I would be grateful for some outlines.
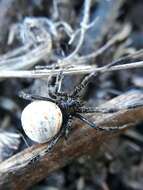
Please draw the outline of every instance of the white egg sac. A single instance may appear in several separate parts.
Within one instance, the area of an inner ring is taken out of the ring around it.
[[[27,136],[32,140],[36,142],[41,143],[47,142],[53,138],[59,131],[61,127],[62,123],[62,113],[60,109],[56,104],[49,101],[35,101],[26,106],[22,113],[21,120],[23,128]]]

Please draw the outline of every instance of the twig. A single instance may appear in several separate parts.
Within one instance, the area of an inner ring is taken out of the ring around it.
[[[0,2],[1,11],[0,14],[0,21],[1,19],[0,26],[0,42],[1,44],[4,43],[5,39],[6,41],[6,33],[8,33],[9,27],[9,26],[12,22],[12,16],[10,15],[16,16],[15,6],[14,6],[16,2],[14,1],[16,0],[6,0],[8,1],[3,0],[1,1]]]
[[[96,51],[86,55],[76,57],[76,54],[73,55],[75,56],[70,57],[70,55],[67,57],[61,60],[58,60],[58,66],[63,66],[61,67],[65,66],[64,67],[66,66],[73,65],[73,62],[77,63],[75,65],[82,63],[85,63],[90,60],[94,58],[94,59],[98,56],[102,54],[109,48],[115,44],[115,43],[120,42],[126,39],[129,35],[131,31],[131,26],[128,24],[126,24],[121,31],[120,31],[116,34],[104,45]],[[98,16],[97,18],[93,21],[98,21]],[[73,40],[72,37],[71,40]],[[77,32],[79,32],[78,30]],[[75,61],[74,59],[75,57]]]
[[[21,48],[21,54],[20,56],[17,54],[20,50],[18,49],[14,50],[14,51],[7,54],[6,54],[0,58],[0,70],[15,70],[29,68],[36,64],[37,62],[46,57],[51,53],[51,43],[50,35],[48,39],[47,37],[47,41],[45,40],[44,39],[45,44],[38,45],[35,49],[31,50],[27,49],[27,52],[23,52],[26,50],[25,47]],[[92,24],[89,23],[90,15],[91,0],[85,0],[84,4],[83,19],[81,23],[81,27],[78,29],[80,34],[80,36],[79,40],[75,49],[70,55],[66,57],[62,60],[58,59],[58,64],[56,64],[60,66],[64,66],[68,65],[72,63],[74,58],[76,57],[78,52],[82,46],[85,36],[86,31],[91,27],[92,29],[99,17],[98,14],[95,18],[91,23]],[[64,28],[68,35],[70,35],[73,33],[72,29],[69,24],[64,22],[58,23],[54,23],[50,20],[43,17],[37,19],[33,18],[26,18],[21,25],[21,29],[20,33],[22,38],[28,37],[28,39],[21,39],[25,41],[27,46],[29,42],[33,37],[38,39],[37,36],[33,36],[36,34],[31,34],[31,32],[27,26],[27,21],[32,23],[31,24],[31,25],[35,24],[35,26],[41,28],[41,30],[45,35],[45,31],[42,25],[43,22],[47,23],[53,35],[57,36],[57,31],[56,26],[57,28],[58,24],[63,24]],[[106,7],[111,8],[110,6],[111,2],[107,2],[103,0],[101,4],[101,9]],[[114,43],[109,41],[109,45],[108,43],[106,48],[106,46],[100,49],[96,52],[94,53],[100,54],[106,49],[110,46],[110,43]],[[82,57],[80,60],[77,60],[77,63],[83,62],[83,61]],[[119,7],[117,5],[121,3],[119,3],[115,2],[116,6],[112,9]],[[10,58],[11,54],[15,54],[15,57]],[[89,55],[89,57],[93,57],[93,55]],[[2,59],[5,57],[5,60]]]
[[[14,50],[5,54],[0,57],[0,70],[13,70],[24,69],[32,67],[34,65],[39,61],[44,59],[48,57],[52,54],[52,41],[50,33],[43,27],[41,19],[37,19],[31,18],[27,17],[29,18],[25,18],[22,24],[17,25],[17,32],[21,33],[20,34],[21,40],[24,45],[21,47],[17,48]],[[34,31],[32,30],[31,30],[30,26],[36,28]],[[35,30],[36,30],[35,34],[34,32]]]
[[[30,51],[24,55],[8,59],[2,60],[0,62],[0,70],[16,70],[29,68],[36,64],[37,62],[47,57],[48,56],[50,56],[51,52],[51,46],[49,46],[49,42],[48,44],[43,44]]]
[[[98,67],[92,66],[78,66],[73,68],[65,69],[62,70],[63,74],[67,75],[78,74],[87,74],[93,72],[99,72],[101,73],[114,71],[123,70],[139,68],[142,68],[143,66],[143,61],[137,61],[139,62],[127,63],[129,64],[124,64],[113,66],[107,69],[106,66],[97,68]],[[50,70],[46,69],[48,70],[44,69],[46,70],[35,70],[27,71],[29,70],[17,71],[1,71],[0,74],[0,78],[44,78],[48,76],[53,75],[53,76],[58,74],[61,70],[61,69]],[[117,61],[116,63],[118,63]]]
[[[85,0],[84,5],[84,14],[83,19],[81,23],[80,36],[78,43],[75,49],[68,57],[64,58],[65,61],[71,59],[77,54],[83,43],[85,37],[85,33],[87,29],[89,21],[90,12],[91,0]]]
[[[24,190],[45,178],[49,174],[54,171],[62,167],[68,163],[72,160],[78,157],[86,154],[88,155],[93,152],[95,153],[100,145],[106,141],[112,138],[121,133],[117,132],[118,133],[105,132],[100,132],[76,121],[74,123],[73,129],[67,141],[62,140],[56,145],[51,153],[43,154],[42,159],[33,160],[37,155],[47,149],[47,143],[35,145],[29,148],[5,161],[0,164],[0,189],[15,190]],[[113,114],[106,114],[100,115],[96,114],[92,115],[91,120],[95,122],[99,126],[106,127],[113,126],[133,125],[143,120],[143,105],[135,109],[124,109],[126,105],[139,105],[141,102],[142,104],[143,96],[142,92],[138,91],[133,91],[124,94],[113,99],[102,105],[102,107],[119,108],[123,110]]]
[[[79,57],[79,60],[84,60],[95,58],[100,55],[110,47],[114,44],[118,42],[119,41],[121,41],[128,37],[129,33],[131,32],[131,28],[130,25],[126,24],[128,25],[125,25],[121,31],[114,36],[103,46],[96,51],[90,54],[83,56]]]
[[[53,16],[55,20],[59,17],[58,3],[58,1],[57,0],[53,0],[53,12],[54,12]]]
[[[98,22],[92,27],[89,29],[86,37],[87,37],[87,39],[83,45],[80,51],[81,54],[82,52],[82,50],[86,50],[87,53],[87,47],[89,47],[88,51],[88,53],[93,51],[98,50],[99,47],[103,41],[103,37],[106,35],[109,30],[114,24],[115,20],[119,14],[119,10],[120,8],[123,4],[124,0],[109,0],[111,1],[105,0],[101,0],[99,1],[98,2],[98,8],[95,8],[91,13],[91,17],[94,18],[99,18]],[[90,46],[89,45],[89,43],[91,43]]]
[[[30,44],[23,46],[15,49],[11,51],[6,53],[7,54],[0,55],[0,65],[5,64],[6,64],[6,61],[4,62],[2,61],[6,60],[7,60],[16,56],[18,56],[22,54],[24,54],[29,50],[30,46]]]
[[[128,62],[128,63],[141,60],[143,59],[143,49],[137,51],[136,52],[122,57],[117,60],[114,61],[114,64],[119,64],[117,65],[121,64],[124,64]]]

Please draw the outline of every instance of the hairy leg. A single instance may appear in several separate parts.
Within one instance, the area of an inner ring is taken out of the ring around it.
[[[80,84],[76,87],[75,88],[72,94],[70,95],[73,97],[79,97],[81,95],[81,91],[86,87],[91,80],[99,74],[102,72],[100,71],[95,71],[97,72],[93,72],[88,75],[84,77]],[[115,63],[110,63],[107,65],[105,65],[103,70],[109,69],[111,67],[119,63],[113,62]]]
[[[78,118],[92,128],[93,128],[100,131],[105,131],[110,132],[108,131],[115,132],[119,130],[127,128],[129,125],[118,126],[110,127],[100,127],[95,124],[80,114],[76,114],[77,119]]]
[[[68,139],[70,131],[72,124],[72,118],[73,117],[69,116],[68,122],[66,126],[65,127],[64,132],[64,136],[66,140]]]
[[[63,126],[61,130],[48,144],[47,149],[43,151],[38,154],[33,156],[29,162],[30,165],[32,161],[32,163],[34,163],[40,160],[42,156],[46,155],[46,154],[51,152],[52,151],[54,147],[62,137],[65,137],[67,140],[67,136],[65,136],[69,134],[68,133],[71,126],[71,118],[72,120],[71,116],[68,120]],[[68,131],[66,131],[67,129]]]
[[[72,117],[69,116],[68,120],[66,120],[68,121],[64,123],[66,124],[63,124],[62,128],[59,132],[51,141],[48,146],[48,148],[47,152],[51,151],[55,145],[60,139],[61,137],[65,137],[66,140],[68,137],[69,131],[71,127],[72,121]]]
[[[41,97],[43,96],[29,94],[22,92],[19,93],[19,97],[20,97],[24,99],[31,101],[40,100],[46,101],[50,101],[55,103],[56,102],[52,99],[47,97]]]
[[[58,100],[60,97],[65,97],[63,96],[68,97],[68,94],[66,92],[62,92],[60,91],[61,89],[62,79],[63,81],[64,76],[62,71],[58,73],[56,79],[55,86],[52,92],[50,89],[49,92],[50,97],[54,97],[53,98]]]
[[[62,81],[64,76],[62,71],[60,71],[57,76],[56,79],[55,90],[55,94],[59,92],[60,92],[61,88]]]
[[[76,86],[74,90],[71,94],[72,97],[79,97],[80,96],[82,91],[94,77],[97,76],[97,73],[94,72],[90,74],[84,77],[84,78],[79,85]]]

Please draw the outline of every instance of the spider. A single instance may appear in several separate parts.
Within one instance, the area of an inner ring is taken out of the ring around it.
[[[108,131],[116,131],[124,128],[128,126],[112,127],[104,127],[98,126],[83,115],[83,114],[88,113],[92,113],[96,112],[101,113],[111,113],[120,111],[120,109],[112,108],[113,109],[109,108],[104,109],[97,107],[88,107],[84,106],[83,97],[82,91],[83,91],[88,84],[99,72],[93,72],[88,75],[84,77],[80,84],[75,87],[73,91],[69,94],[65,92],[61,92],[60,89],[64,74],[61,72],[57,75],[55,85],[54,92],[50,92],[49,97],[44,97],[37,95],[28,94],[22,93],[20,96],[25,99],[32,101],[36,101],[39,100],[51,102],[55,104],[60,108],[62,115],[62,124],[60,129],[58,133],[52,137],[53,138],[49,141],[48,150],[51,150],[61,137],[63,137],[67,138],[71,127],[73,118],[77,118],[88,125],[88,126],[93,128],[97,130]],[[132,109],[138,107],[138,105],[133,105],[135,106],[128,106],[127,109]],[[111,64],[110,64],[106,66],[107,69],[111,67],[113,65]]]

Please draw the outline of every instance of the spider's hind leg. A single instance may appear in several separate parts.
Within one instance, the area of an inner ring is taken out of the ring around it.
[[[64,131],[64,136],[66,140],[68,139],[70,131],[72,124],[72,117],[70,115],[67,123],[64,128],[65,128]]]
[[[51,151],[60,139],[60,138],[65,137],[66,141],[67,140],[71,126],[72,122],[72,117],[69,117],[66,123],[65,121],[65,124],[63,124],[62,128],[59,132],[49,143],[47,152]]]
[[[60,139],[62,136],[61,132],[60,134],[59,132],[58,135],[57,135],[49,142],[47,151],[45,152],[47,152],[51,151],[56,144]]]
[[[86,118],[80,114],[76,114],[77,119],[78,118],[92,128],[97,129],[95,130],[110,132],[115,132],[129,127],[128,123],[127,125],[117,126],[109,127],[105,127],[99,126],[101,127],[98,126],[94,123],[90,121]]]

